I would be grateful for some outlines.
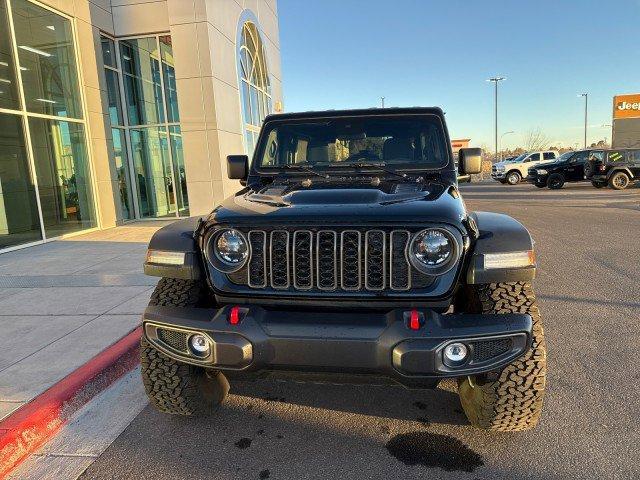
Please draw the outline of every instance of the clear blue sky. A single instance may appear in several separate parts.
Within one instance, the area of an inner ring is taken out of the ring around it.
[[[383,95],[387,106],[440,106],[446,111],[451,137],[470,137],[475,146],[485,145],[493,149],[493,88],[485,79],[495,75],[508,77],[500,86],[499,131],[515,130],[516,134],[504,136],[503,147],[521,145],[527,131],[539,127],[553,142],[567,146],[582,145],[584,100],[576,96],[582,92],[589,92],[589,142],[610,137],[610,129],[600,125],[611,123],[612,98],[615,94],[640,92],[640,0],[509,1],[353,0],[278,0],[285,111],[378,106]]]

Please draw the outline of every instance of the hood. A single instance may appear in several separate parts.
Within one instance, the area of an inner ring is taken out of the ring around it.
[[[233,225],[274,225],[288,223],[320,226],[333,224],[354,225],[367,223],[388,224],[404,224],[429,222],[450,224],[464,230],[463,223],[467,215],[464,204],[456,187],[437,183],[390,182],[379,186],[346,184],[328,184],[306,188],[299,184],[272,185],[258,190],[246,189],[227,199],[212,212],[208,221]]]

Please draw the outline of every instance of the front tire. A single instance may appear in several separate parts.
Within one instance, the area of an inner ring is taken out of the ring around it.
[[[472,425],[485,430],[496,431],[520,431],[534,428],[538,423],[542,410],[546,379],[546,350],[542,323],[531,285],[525,282],[495,283],[476,286],[472,287],[470,309],[480,313],[529,313],[533,320],[533,340],[531,348],[524,356],[514,361],[502,370],[496,379],[488,379],[486,375],[469,376],[458,381],[458,391],[461,403],[467,417]]]
[[[151,404],[160,412],[186,416],[211,414],[217,409],[229,392],[229,384],[226,378],[221,372],[176,361],[153,347],[143,335],[140,348],[141,362],[141,373],[145,391]],[[162,278],[151,296],[150,305],[157,306],[191,307],[199,305],[207,300],[205,290],[200,282],[176,279]]]
[[[565,183],[565,179],[563,175],[559,174],[555,173],[557,174],[552,174],[549,178],[547,184],[549,189],[555,190],[557,189],[561,189]]]
[[[520,182],[522,178],[519,172],[515,171],[512,171],[507,174],[506,178],[506,182],[510,185],[515,185],[519,183]]]

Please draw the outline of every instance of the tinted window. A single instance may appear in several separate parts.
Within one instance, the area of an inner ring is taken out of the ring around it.
[[[544,152],[543,157],[546,160],[548,160],[556,158],[555,153],[551,152]]]
[[[630,152],[629,151],[630,159],[631,161],[637,165],[640,165],[640,150],[635,150]]]
[[[576,152],[571,158],[571,162],[574,163],[584,163],[589,157],[589,152]]]
[[[348,166],[355,163],[381,162],[401,168],[436,168],[445,166],[448,162],[447,148],[441,122],[437,116],[422,116],[398,119],[381,117],[359,118],[337,118],[329,120],[314,120],[266,125],[265,146],[260,154],[260,167],[279,167],[294,163],[318,166]]]
[[[528,162],[539,161],[540,159],[540,153],[536,153],[531,155],[524,161]]]

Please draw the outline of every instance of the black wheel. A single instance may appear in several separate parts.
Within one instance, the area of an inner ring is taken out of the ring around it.
[[[547,185],[549,189],[561,189],[563,186],[565,182],[564,176],[561,174],[555,173],[551,175],[550,176],[547,182]]]
[[[141,373],[145,391],[151,404],[158,410],[164,413],[190,416],[211,414],[222,402],[230,389],[226,378],[221,372],[179,362],[167,356],[152,346],[143,335],[141,342]],[[162,278],[158,284],[150,299],[150,305],[184,307],[198,305],[205,301],[206,293],[201,283],[185,280]]]
[[[512,171],[507,174],[506,178],[506,182],[510,185],[515,185],[519,183],[520,182],[522,178],[519,172],[515,171]]]
[[[610,187],[616,190],[622,190],[626,188],[630,184],[630,180],[627,174],[623,172],[616,172],[610,177],[609,182]]]
[[[546,350],[542,323],[531,284],[523,282],[514,283],[494,283],[475,286],[471,288],[469,304],[467,308],[475,313],[529,313],[533,320],[533,341],[531,349],[522,357],[512,362],[499,374],[497,379],[490,379],[485,375],[467,377],[458,381],[458,391],[461,403],[470,422],[478,428],[495,431],[520,431],[530,429],[536,426],[541,415],[546,379]]]
[[[593,181],[591,181],[592,186],[599,189],[602,188],[604,188],[606,185],[606,183],[599,182]]]

